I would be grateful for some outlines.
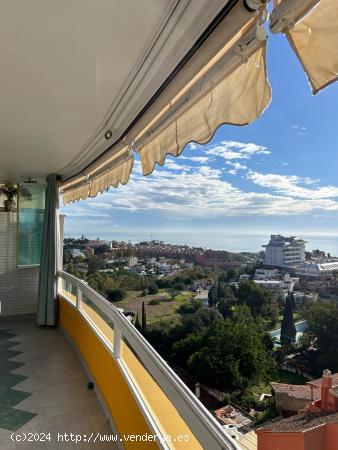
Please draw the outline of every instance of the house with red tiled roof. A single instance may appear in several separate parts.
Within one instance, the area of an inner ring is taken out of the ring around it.
[[[279,383],[270,383],[275,396],[275,401],[276,407],[280,412],[283,417],[289,417],[298,413],[299,411],[306,410],[311,402],[320,398],[320,394],[319,390],[314,388],[307,385],[298,385]]]
[[[338,379],[337,374],[332,375],[329,370],[324,370],[322,379],[314,380],[304,385],[310,388],[311,395],[320,397],[310,402],[305,412],[304,411],[263,428],[256,430],[258,442],[258,450],[337,450],[338,446]],[[309,391],[303,386],[290,391],[288,387],[276,386],[276,389],[283,393],[283,388],[291,398],[290,392],[294,392],[296,396],[308,395]]]
[[[304,385],[298,385],[279,383],[270,383],[275,396],[276,407],[280,412],[283,417],[289,417],[301,411],[307,410],[309,406],[312,402],[320,400],[321,396],[322,377],[308,382]],[[332,374],[332,387],[338,389],[338,373]]]

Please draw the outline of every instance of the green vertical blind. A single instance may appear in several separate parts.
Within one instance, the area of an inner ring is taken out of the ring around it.
[[[40,260],[41,248],[43,227],[44,223],[45,193],[46,186],[38,184],[21,184],[19,189],[18,198],[18,243],[17,262],[18,266],[25,266],[40,265]],[[27,189],[29,192],[31,196],[27,197]]]

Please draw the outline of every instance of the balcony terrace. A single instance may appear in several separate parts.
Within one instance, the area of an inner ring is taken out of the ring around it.
[[[34,449],[56,445],[57,434],[72,433],[80,435],[82,440],[94,436],[117,435],[121,438],[133,435],[157,435],[156,442],[148,442],[145,448],[234,449],[240,448],[223,431],[218,423],[123,315],[113,306],[82,281],[64,272],[60,272],[58,286],[58,310],[59,328],[42,328],[35,325],[33,317],[28,315],[3,319],[0,326],[1,371],[0,438],[6,448],[31,448],[29,443],[13,442],[11,437],[32,433],[51,434],[52,442],[33,442]],[[114,448],[115,444],[100,442],[62,443],[60,448]],[[143,448],[144,443],[133,443],[125,442],[116,448]],[[88,382],[94,383],[94,390],[88,389]],[[169,435],[176,443],[166,441]]]
[[[37,448],[57,447],[57,435],[62,435],[71,433],[86,435],[99,433],[103,435],[112,433],[110,427],[96,396],[94,390],[87,389],[88,377],[80,363],[77,355],[61,331],[57,328],[42,328],[37,326],[32,316],[23,316],[3,319],[0,324],[0,354],[1,368],[0,377],[1,381],[0,396],[0,436],[1,448],[7,449],[24,448]],[[41,442],[34,439],[30,442],[15,442],[13,433],[23,439],[24,433],[40,434]],[[116,448],[113,443],[97,443],[97,448],[108,449]],[[60,442],[58,446],[67,449],[75,448],[74,442]],[[80,442],[76,448],[92,448],[92,444]],[[48,432],[51,436],[51,441],[43,440],[43,432],[48,439]]]
[[[119,311],[85,283],[61,270],[63,234],[62,218],[59,214],[59,196],[65,204],[94,197],[101,192],[128,182],[134,164],[134,154],[138,154],[143,175],[149,175],[157,164],[163,164],[168,154],[179,156],[188,142],[207,143],[221,124],[246,125],[257,119],[269,105],[271,96],[266,63],[268,0],[148,0],[102,1],[100,6],[90,0],[49,2],[36,0],[27,8],[25,1],[6,2],[0,17],[1,82],[0,87],[0,365],[0,448],[68,448],[66,442],[11,442],[11,432],[57,433],[70,432],[81,434],[112,432],[121,438],[115,446],[122,449],[239,450],[241,445],[229,435],[135,328]],[[270,32],[286,34],[304,67],[314,94],[337,79],[338,63],[336,47],[338,27],[333,19],[338,16],[336,0],[275,0],[270,21]],[[80,442],[70,448],[114,448],[114,444]],[[255,448],[254,439],[249,439],[241,448]],[[94,389],[87,389],[88,380]]]

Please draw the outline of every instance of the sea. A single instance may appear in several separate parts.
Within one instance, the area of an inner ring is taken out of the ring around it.
[[[215,234],[211,235],[207,234],[181,233],[154,233],[150,235],[142,233],[138,234],[126,233],[120,233],[115,233],[99,237],[102,239],[106,239],[122,241],[134,243],[144,240],[161,240],[167,243],[185,245],[217,250],[226,250],[232,252],[251,252],[255,253],[264,250],[263,245],[268,243],[270,236],[269,234]],[[336,235],[310,235],[302,234],[298,236],[307,241],[306,250],[311,251],[317,249],[324,251],[332,256],[338,256],[338,231]],[[98,235],[93,236],[87,235],[88,239],[96,238]]]

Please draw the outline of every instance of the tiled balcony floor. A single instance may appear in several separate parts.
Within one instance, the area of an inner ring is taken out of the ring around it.
[[[112,449],[116,448],[113,443],[68,443],[58,440],[58,434],[71,433],[88,436],[97,433],[109,435],[111,431],[94,392],[87,388],[87,379],[78,357],[61,332],[56,328],[42,328],[35,326],[34,317],[30,319],[0,319],[0,449],[29,449],[36,450],[41,448],[56,449],[80,449],[84,448]],[[13,431],[16,435],[24,433],[50,433],[51,442],[36,442],[14,443],[11,438]]]

